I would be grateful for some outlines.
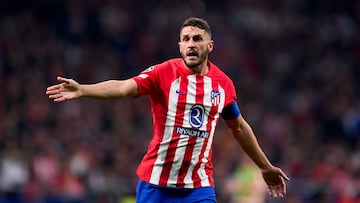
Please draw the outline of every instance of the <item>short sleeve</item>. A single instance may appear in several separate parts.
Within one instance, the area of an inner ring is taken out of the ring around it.
[[[228,77],[227,80],[227,86],[225,86],[226,95],[224,107],[225,107],[231,104],[235,101],[236,101],[237,97],[235,87],[232,81]]]
[[[157,81],[157,76],[156,65],[154,65],[141,72],[140,74],[132,78],[133,79],[134,79],[138,86],[138,92],[136,96],[140,96],[150,94],[152,89],[153,90],[156,86]]]
[[[227,120],[237,118],[241,113],[239,108],[237,104],[237,98],[235,86],[232,80],[227,76],[226,77],[226,84],[225,88],[226,94],[225,100],[224,107],[222,110],[221,115],[224,120]]]

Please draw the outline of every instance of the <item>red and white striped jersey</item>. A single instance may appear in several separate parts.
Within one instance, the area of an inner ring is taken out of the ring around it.
[[[147,152],[137,170],[137,174],[143,181],[162,186],[185,188],[195,188],[207,186],[214,186],[213,175],[213,168],[211,160],[212,154],[212,145],[215,128],[219,120],[220,114],[225,106],[234,102],[236,98],[235,88],[232,81],[215,65],[209,62],[209,69],[208,73],[201,75],[191,73],[185,66],[181,58],[169,60],[149,68],[133,78],[137,82],[138,88],[138,96],[145,95],[150,95],[150,98],[153,121],[153,136],[148,148]]]

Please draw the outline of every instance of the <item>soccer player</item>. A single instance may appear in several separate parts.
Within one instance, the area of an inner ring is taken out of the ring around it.
[[[286,174],[279,168],[272,165],[260,147],[251,128],[242,116],[236,101],[236,92],[232,81],[214,64],[208,60],[208,56],[214,47],[209,24],[205,20],[198,18],[188,18],[183,22],[180,32],[179,50],[182,58],[171,59],[159,64],[150,67],[134,77],[126,80],[110,80],[92,84],[80,84],[72,79],[57,77],[59,84],[48,87],[46,93],[50,99],[59,102],[74,99],[80,97],[105,98],[119,98],[131,96],[136,97],[149,94],[152,111],[153,123],[153,135],[146,154],[143,158],[137,170],[139,179],[136,198],[138,203],[183,202],[212,203],[216,202],[216,197],[214,187],[212,159],[212,145],[215,129],[220,117],[224,120],[232,135],[246,153],[261,170],[262,175],[268,187],[269,195],[275,198],[282,197],[286,194],[286,185],[284,180],[289,180]]]

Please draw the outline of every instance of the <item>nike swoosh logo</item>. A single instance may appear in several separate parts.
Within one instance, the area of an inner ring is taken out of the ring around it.
[[[178,90],[176,90],[176,94],[186,94],[186,92]]]

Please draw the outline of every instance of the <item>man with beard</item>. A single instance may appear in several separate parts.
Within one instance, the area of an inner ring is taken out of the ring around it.
[[[275,198],[284,196],[286,192],[285,180],[290,180],[281,169],[272,165],[260,147],[250,126],[243,118],[237,105],[235,88],[232,81],[218,67],[208,60],[208,55],[213,49],[214,43],[211,37],[210,27],[205,20],[198,18],[188,18],[181,25],[179,47],[182,58],[171,59],[160,64],[154,65],[132,78],[125,80],[110,80],[90,85],[80,84],[72,79],[60,77],[56,78],[61,83],[47,88],[46,94],[56,102],[74,99],[80,97],[105,98],[119,98],[131,96],[136,97],[149,94],[152,109],[153,123],[153,136],[146,153],[137,170],[139,180],[137,188],[137,202],[141,203],[178,202],[216,202],[216,197],[214,189],[213,168],[211,160],[212,154],[212,145],[215,129],[220,117],[223,118],[232,135],[246,153],[261,170],[264,180],[268,186],[270,196]]]

